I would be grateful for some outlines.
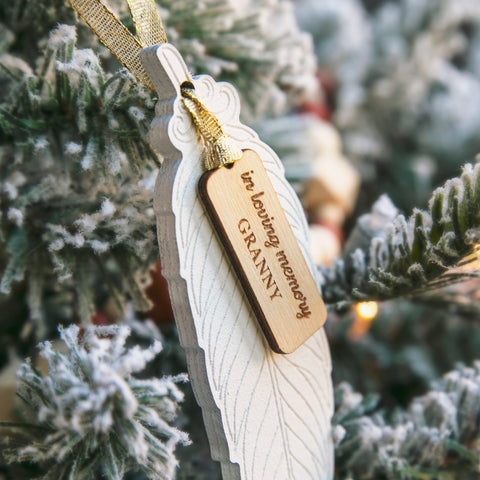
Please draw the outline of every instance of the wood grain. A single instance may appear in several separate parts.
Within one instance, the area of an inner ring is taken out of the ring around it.
[[[270,180],[260,157],[252,150],[245,150],[242,158],[229,166],[206,172],[199,181],[199,192],[226,252],[230,259],[270,346],[277,353],[292,353],[325,323],[326,310],[320,294]]]

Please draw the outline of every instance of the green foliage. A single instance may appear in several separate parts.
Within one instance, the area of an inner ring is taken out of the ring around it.
[[[20,382],[18,393],[28,408],[29,423],[4,425],[10,428],[10,436],[15,445],[4,448],[2,454],[7,461],[28,462],[39,465],[45,472],[41,478],[45,480],[55,480],[104,478],[108,480],[118,480],[131,470],[141,470],[152,480],[172,480],[177,462],[173,453],[176,443],[188,444],[188,436],[170,424],[183,397],[175,382],[187,380],[185,376],[142,379],[136,378],[133,374],[141,372],[162,348],[159,340],[143,351],[139,346],[127,350],[125,342],[130,330],[126,327],[90,327],[81,331],[76,327],[72,326],[65,330],[59,330],[67,351],[55,350],[48,341],[43,344],[41,354],[48,362],[48,375],[44,376],[29,362],[23,364],[18,374]]]
[[[27,298],[31,319],[38,325],[37,338],[45,335],[45,297],[52,284],[58,282],[57,292],[66,291],[73,295],[76,305],[76,316],[87,322],[95,309],[95,292],[115,298],[121,307],[126,298],[132,298],[138,309],[147,309],[149,305],[144,296],[141,273],[149,268],[156,258],[155,223],[152,208],[151,177],[155,174],[158,161],[146,138],[153,108],[152,93],[140,87],[128,73],[104,74],[92,50],[75,49],[75,28],[62,25],[52,32],[37,74],[19,77],[13,92],[0,106],[0,141],[3,146],[0,152],[1,237],[5,243],[5,266],[1,278],[0,289],[3,294],[9,294],[13,283],[23,280],[27,283]]]
[[[32,62],[38,57],[38,43],[46,38],[51,30],[60,23],[64,22],[73,23],[75,17],[73,11],[65,0],[21,0],[13,2],[6,0],[0,0],[0,18],[2,22],[2,30],[11,32],[11,41],[10,52],[22,55],[22,59]]]
[[[362,211],[384,192],[404,211],[410,211],[414,206],[425,204],[433,185],[439,185],[457,174],[458,167],[480,151],[480,84],[478,47],[480,39],[480,4],[474,0],[394,0],[345,0],[341,2],[334,0],[303,0],[296,5],[299,24],[313,35],[319,68],[335,87],[332,96],[332,120],[340,131],[346,156],[355,163],[363,178],[362,203],[358,211]]]
[[[392,225],[387,225],[373,236],[367,249],[356,249],[329,269],[323,269],[323,291],[325,300],[329,303],[337,303],[362,299],[383,300],[404,295],[421,293],[428,289],[437,288],[466,277],[476,275],[476,273],[458,267],[478,259],[472,254],[474,246],[480,239],[480,162],[475,165],[466,165],[461,176],[450,180],[442,187],[435,190],[430,201],[428,211],[415,210],[408,220],[399,214],[394,220]]]
[[[414,299],[402,298],[379,303],[379,312],[364,335],[352,335],[352,331],[359,321],[357,314],[353,308],[343,312],[331,311],[326,325],[332,357],[334,383],[347,382],[356,390],[365,394],[376,392],[380,397],[382,406],[389,409],[399,406],[405,407],[414,397],[428,390],[433,382],[459,363],[470,364],[477,360],[480,347],[480,302],[478,298],[479,279],[464,283],[457,283],[448,287],[449,296],[445,298],[439,291],[432,300],[431,295],[419,302],[419,296]]]
[[[231,0],[210,0],[199,2],[192,0],[181,2],[170,0],[157,0],[169,40],[179,49],[189,67],[195,73],[209,73],[217,80],[225,80],[233,83],[238,90],[244,103],[242,113],[258,119],[267,112],[278,114],[288,106],[296,96],[311,91],[315,86],[315,60],[310,37],[297,28],[292,5],[288,2],[278,0],[257,2],[249,0],[241,3]]]
[[[444,376],[428,393],[414,399],[407,410],[398,410],[389,416],[377,408],[378,398],[371,396],[364,397],[355,391],[347,384],[343,383],[338,386],[335,393],[336,409],[334,421],[338,444],[336,451],[338,479],[354,478],[360,480],[407,480],[421,478],[427,480],[458,478],[467,480],[477,478],[480,464],[480,446],[478,442],[479,428],[478,424],[480,392],[480,365],[476,362],[471,368],[462,366]]]

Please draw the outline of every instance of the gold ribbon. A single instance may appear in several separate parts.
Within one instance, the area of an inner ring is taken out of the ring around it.
[[[127,0],[134,24],[136,28],[137,36],[136,38],[105,5],[98,0],[68,0],[71,5],[103,43],[138,80],[147,87],[155,91],[155,89],[140,61],[139,54],[142,49],[146,47],[166,42],[166,35],[159,15],[154,0]]]
[[[68,0],[71,5],[103,43],[138,80],[150,89],[155,90],[154,86],[140,61],[139,53],[143,48],[167,42],[167,38],[154,0],[127,0],[137,36],[135,37],[105,5],[99,0]],[[234,162],[242,157],[242,152],[231,138],[225,134],[218,120],[204,105],[195,94],[193,85],[188,83],[181,88],[183,100],[205,142],[204,162],[207,170],[212,170]]]
[[[131,16],[136,29],[137,39],[143,47],[151,46],[167,42],[166,34],[154,0],[127,0]]]
[[[205,106],[196,95],[193,86],[187,82],[181,86],[181,91],[185,106],[189,111],[192,116],[194,122],[206,143],[204,154],[204,165],[207,170],[213,170],[232,163],[240,159],[243,155],[242,151],[231,138],[225,134],[218,120]]]

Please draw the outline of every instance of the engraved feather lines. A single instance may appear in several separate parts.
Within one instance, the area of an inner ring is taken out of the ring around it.
[[[330,419],[333,407],[330,374],[330,358],[324,332],[319,331],[294,353],[289,355],[274,354],[269,348],[232,269],[197,197],[197,182],[202,172],[198,152],[182,144],[183,140],[173,139],[172,143],[182,150],[184,157],[179,166],[174,182],[172,197],[180,272],[187,287],[192,319],[177,318],[177,322],[193,322],[199,347],[205,355],[194,355],[196,364],[189,364],[192,375],[205,369],[211,396],[202,388],[196,388],[207,417],[217,415],[211,405],[213,399],[220,412],[223,431],[214,432],[217,438],[224,437],[228,445],[230,461],[239,464],[240,477],[234,475],[227,479],[258,480],[330,480],[333,476],[332,446],[330,436]],[[282,167],[268,148],[261,145],[253,131],[241,125],[235,122],[228,126],[240,139],[244,148],[259,149],[281,198],[281,202],[303,249],[308,244],[305,222],[299,220],[301,212],[298,200],[282,176],[276,172]],[[210,79],[199,78],[196,83],[207,92],[206,105],[210,107],[216,97],[226,104],[211,109],[217,112],[237,108],[237,100],[232,98],[232,93]],[[214,457],[224,457],[221,452],[214,451]],[[213,438],[212,448],[221,443]]]
[[[329,361],[319,355],[323,350],[313,336],[311,349],[306,346],[293,355],[283,356],[272,353],[268,348],[250,308],[243,295],[224,253],[198,201],[190,202],[187,192],[191,189],[184,185],[179,200],[180,210],[177,214],[182,219],[183,231],[189,233],[183,236],[184,272],[196,272],[197,278],[190,279],[195,321],[199,344],[205,351],[208,375],[213,396],[220,409],[232,460],[240,463],[242,479],[255,480],[259,478],[317,480],[326,477],[331,460],[319,441],[329,431],[330,399],[321,397],[321,392],[329,391]]]

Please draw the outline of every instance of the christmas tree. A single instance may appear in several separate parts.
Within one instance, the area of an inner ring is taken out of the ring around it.
[[[336,475],[337,479],[476,478],[479,466],[480,320],[480,164],[474,158],[480,151],[480,7],[474,0],[316,1],[305,0],[176,2],[157,0],[168,38],[182,53],[191,71],[231,82],[240,93],[243,117],[282,158],[288,178],[298,191],[311,224],[313,251],[332,252],[318,259],[324,299],[330,308],[326,328],[332,353],[336,411],[332,426],[336,444]],[[149,144],[148,130],[155,113],[155,93],[142,86],[107,50],[64,0],[0,2],[0,236],[1,386],[8,392],[9,372],[19,366],[16,408],[5,407],[1,474],[5,478],[220,479],[219,466],[211,460],[200,411],[184,374],[186,367],[159,267],[152,193],[160,160]],[[125,25],[133,29],[125,1],[112,0],[108,3]],[[365,301],[379,312],[364,313]]]

